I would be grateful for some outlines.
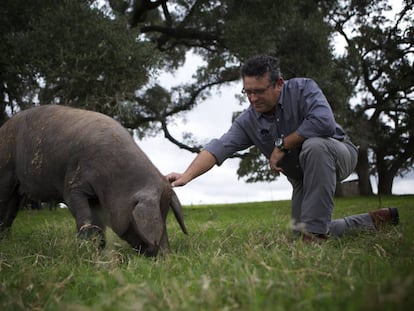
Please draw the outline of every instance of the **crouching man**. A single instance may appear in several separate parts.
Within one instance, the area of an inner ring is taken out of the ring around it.
[[[221,138],[210,141],[189,166],[184,173],[171,173],[166,176],[174,187],[182,186],[211,169],[215,165],[221,165],[231,154],[254,145],[269,159],[270,168],[277,174],[285,174],[293,187],[291,214],[295,232],[306,242],[321,242],[329,236],[342,236],[348,231],[357,228],[368,228],[375,229],[385,223],[398,224],[399,220],[397,208],[389,208],[372,211],[368,213],[332,220],[334,205],[334,195],[336,183],[348,177],[354,170],[357,163],[358,149],[345,134],[343,128],[337,124],[330,106],[323,92],[315,82],[308,78],[297,78],[284,81],[280,71],[278,58],[262,55],[251,58],[241,69],[243,88],[242,93],[246,95],[251,106],[235,120],[230,128]]]

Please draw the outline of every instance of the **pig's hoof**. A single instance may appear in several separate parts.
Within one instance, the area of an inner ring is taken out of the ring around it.
[[[95,225],[87,224],[88,225],[84,225],[79,229],[78,236],[79,238],[83,240],[88,240],[90,241],[96,246],[100,249],[104,248],[106,244],[105,237],[103,230],[99,227]]]
[[[4,238],[5,237],[10,234],[10,227],[7,227],[2,224],[4,223],[0,223],[0,240]]]

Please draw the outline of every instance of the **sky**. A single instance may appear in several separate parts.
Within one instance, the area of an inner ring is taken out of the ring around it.
[[[237,177],[238,159],[227,159],[220,167],[216,166],[206,173],[193,180],[185,186],[174,188],[182,204],[187,205],[233,203],[287,200],[291,198],[292,189],[286,177],[281,175],[277,180],[272,182],[248,183]],[[169,125],[169,129],[173,136],[180,139],[183,132],[191,132],[199,141],[207,142],[211,139],[219,137],[229,129],[233,112],[242,110],[248,107],[247,101],[241,106],[235,95],[240,93],[242,86],[241,80],[233,85],[221,88],[219,92],[212,92],[212,96],[206,101],[201,103],[181,118],[175,119],[174,125]],[[149,157],[162,174],[166,175],[171,172],[177,172],[182,173],[196,156],[194,153],[181,149],[163,137],[163,133],[157,136],[136,142]],[[164,74],[159,77],[158,81],[163,87],[168,88],[182,81],[191,79],[191,76],[202,60],[190,55],[185,65],[174,74]],[[398,178],[394,181],[393,194],[414,194],[414,172],[402,179]],[[376,181],[373,177],[372,182],[374,193],[376,190]],[[347,180],[356,179],[352,174]]]

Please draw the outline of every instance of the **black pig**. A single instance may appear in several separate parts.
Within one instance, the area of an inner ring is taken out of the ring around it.
[[[75,219],[79,236],[86,237],[98,234],[103,246],[105,242],[104,234],[106,225],[110,226],[117,235],[128,242],[137,251],[148,256],[155,256],[160,252],[169,252],[169,245],[166,227],[166,217],[171,206],[183,232],[187,233],[183,218],[181,205],[169,183],[134,141],[129,132],[113,119],[100,113],[57,105],[46,105],[25,110],[15,115],[0,128],[0,234],[10,228],[17,214],[20,202],[24,197],[35,200],[65,202]]]

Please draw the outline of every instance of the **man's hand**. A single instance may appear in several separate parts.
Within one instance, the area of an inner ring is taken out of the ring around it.
[[[167,180],[171,183],[172,187],[176,187],[183,186],[188,182],[183,176],[183,174],[173,172],[167,175],[166,176]]]
[[[281,174],[279,173],[284,171],[283,170],[282,168],[278,166],[278,162],[285,156],[285,152],[282,151],[275,147],[270,157],[269,162],[271,168],[277,175]]]

